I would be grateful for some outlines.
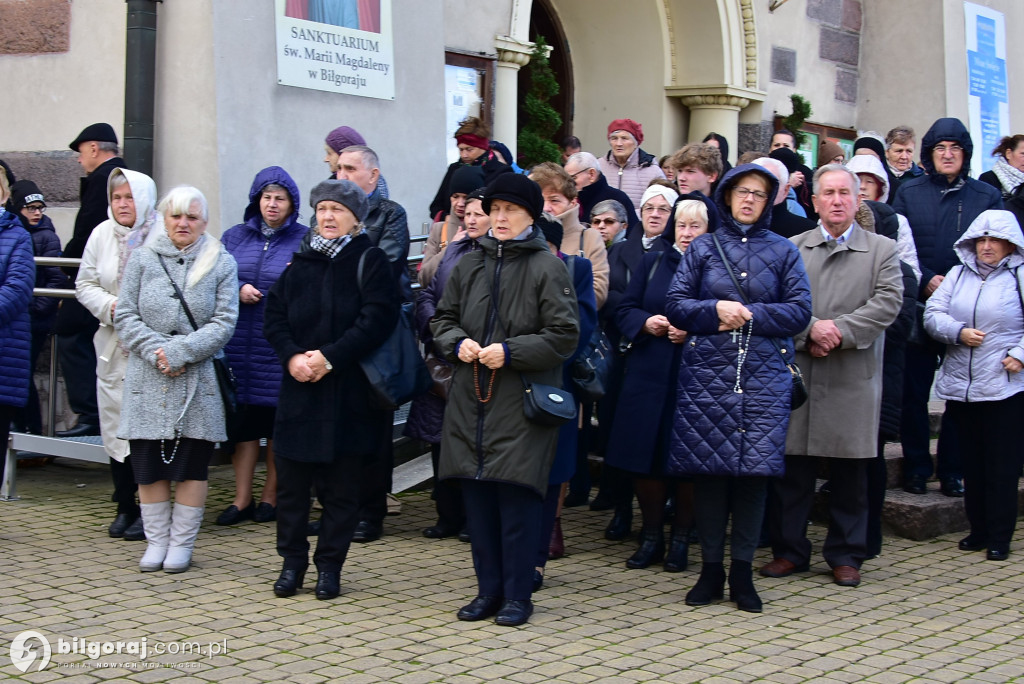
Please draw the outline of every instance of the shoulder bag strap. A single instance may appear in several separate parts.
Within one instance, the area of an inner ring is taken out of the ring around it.
[[[188,319],[194,330],[198,330],[199,328],[193,315],[185,300],[184,295],[174,280],[169,271],[164,260],[163,256],[158,254],[158,259],[163,269],[167,275],[173,287],[176,294],[176,298],[179,300]]]

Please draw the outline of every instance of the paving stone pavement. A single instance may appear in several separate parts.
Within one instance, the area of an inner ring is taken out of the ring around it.
[[[0,639],[0,680],[91,682],[116,681],[241,684],[250,682],[345,683],[598,682],[1004,682],[1024,679],[1024,580],[1020,542],[1009,562],[987,562],[981,553],[958,552],[955,534],[922,543],[887,538],[883,556],[867,563],[860,588],[834,587],[819,555],[809,572],[785,579],[755,578],[766,609],[760,616],[743,613],[727,602],[701,608],[685,607],[682,597],[697,578],[694,570],[678,574],[624,568],[635,542],[607,542],[601,533],[609,515],[574,507],[563,512],[568,556],[549,564],[545,587],[535,595],[536,612],[528,625],[517,629],[456,621],[454,612],[476,593],[468,546],[453,539],[426,540],[419,531],[432,522],[432,503],[424,492],[402,495],[403,513],[386,521],[387,536],[375,543],[354,546],[342,575],[343,595],[334,601],[319,602],[308,589],[290,600],[273,597],[271,587],[279,568],[272,523],[219,527],[211,521],[230,501],[233,485],[230,466],[212,467],[210,499],[191,570],[183,574],[139,573],[136,566],[144,544],[107,538],[106,527],[112,517],[109,474],[104,466],[60,461],[19,472],[19,502],[0,502]],[[52,646],[52,661],[40,672],[38,659],[24,675],[8,659],[10,642],[25,629],[40,632]],[[139,642],[146,639],[147,657],[129,654],[60,653],[60,643]],[[809,530],[818,550],[825,530],[813,524]],[[691,567],[699,568],[699,551],[692,551]],[[757,563],[768,561],[767,550],[760,550]]]

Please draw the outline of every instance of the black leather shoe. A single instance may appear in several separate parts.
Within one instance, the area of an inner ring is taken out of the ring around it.
[[[940,486],[940,490],[943,495],[954,498],[962,498],[964,495],[964,490],[962,482],[959,478],[950,477],[942,480]]]
[[[319,572],[315,590],[315,595],[318,600],[327,600],[335,598],[340,594],[340,571],[329,571],[327,572]]]
[[[614,541],[623,540],[631,534],[632,528],[632,510],[627,511],[616,511],[605,530],[604,535],[606,539]]]
[[[644,528],[641,533],[640,545],[637,550],[626,562],[626,567],[632,569],[642,569],[663,560],[665,552],[664,532],[660,527],[654,528]]]
[[[495,615],[502,606],[502,598],[491,596],[478,596],[457,612],[457,619],[464,621],[478,621]]]
[[[146,541],[143,520],[140,514],[125,530],[122,538],[127,541]]]
[[[1009,549],[1005,547],[993,547],[988,549],[986,556],[987,560],[998,561],[1004,561],[1008,559],[1009,553]]]
[[[55,432],[55,436],[59,438],[79,437],[90,436],[96,436],[100,435],[100,426],[87,423],[79,422],[74,427],[67,430]]]
[[[987,548],[987,543],[978,540],[969,534],[968,536],[962,539],[958,543],[958,548],[962,551],[974,552],[983,550]]]
[[[905,481],[903,488],[904,491],[911,494],[922,495],[927,493],[926,480],[923,476],[912,476]]]
[[[565,497],[563,504],[563,507],[578,507],[587,505],[589,500],[589,494],[586,492],[569,492]]]
[[[321,520],[316,520],[314,521],[309,521],[307,524],[307,529],[306,533],[307,537],[312,536],[318,536],[320,532],[321,526]]]
[[[533,592],[539,591],[543,587],[544,575],[542,571],[535,569],[534,573],[533,582]]]
[[[242,509],[240,509],[233,504],[227,507],[216,519],[215,524],[223,526],[235,525],[244,520],[249,520],[253,519],[255,510],[254,504],[251,500],[249,505]]]
[[[460,542],[466,543],[470,543],[471,539],[468,530],[462,529],[458,534],[458,538]]]
[[[273,586],[274,594],[279,597],[290,597],[295,595],[298,589],[302,588],[305,574],[306,568],[297,569],[295,568],[284,568],[279,577]]]
[[[271,522],[276,520],[276,507],[266,502],[260,502],[253,513],[253,518],[254,522],[261,523]]]
[[[526,623],[533,612],[533,605],[531,600],[506,600],[502,605],[495,618],[495,623],[502,626],[518,626]]]
[[[122,513],[118,513],[113,521],[108,528],[108,533],[111,538],[122,538],[126,530],[134,520],[134,518],[128,514]]]
[[[382,536],[382,525],[363,520],[359,522],[356,527],[351,541],[359,543],[365,543],[377,540]]]
[[[450,528],[440,524],[439,524],[422,529],[422,534],[424,537],[432,539],[438,539],[451,537],[458,534],[458,528]]]

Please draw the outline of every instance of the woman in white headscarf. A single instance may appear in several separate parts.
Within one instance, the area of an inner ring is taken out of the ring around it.
[[[104,448],[110,458],[117,514],[107,531],[111,537],[124,537],[130,540],[144,540],[143,522],[134,496],[137,489],[128,455],[128,441],[116,438],[120,418],[123,382],[129,353],[120,345],[113,322],[125,265],[132,251],[146,242],[151,234],[157,234],[163,230],[162,216],[156,211],[157,191],[154,181],[148,175],[125,169],[115,169],[107,179],[108,219],[94,229],[86,244],[76,282],[76,298],[101,324],[94,337],[97,360],[97,395]]]

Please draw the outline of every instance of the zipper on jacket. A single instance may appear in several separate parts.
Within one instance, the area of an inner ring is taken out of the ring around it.
[[[492,283],[491,300],[492,298],[491,313],[485,331],[484,346],[490,345],[494,327],[497,320],[500,288],[500,278],[503,262],[503,244],[499,241],[497,246],[495,271]],[[477,399],[477,432],[476,436],[477,456],[477,467],[475,479],[482,479],[484,465],[483,442],[485,405]],[[498,371],[489,371],[495,373]]]
[[[973,354],[974,348],[972,345],[969,349],[968,380],[965,390],[964,401],[969,401],[969,394],[973,378]],[[980,286],[972,314],[972,328],[976,328],[977,311],[981,296],[984,286],[987,281],[983,279]]]
[[[957,231],[958,233],[962,232],[962,199],[958,201],[957,224]]]

